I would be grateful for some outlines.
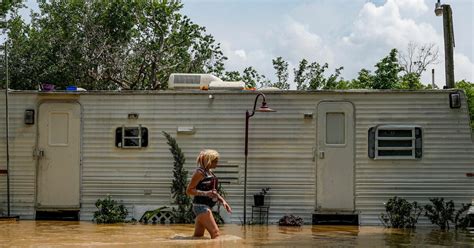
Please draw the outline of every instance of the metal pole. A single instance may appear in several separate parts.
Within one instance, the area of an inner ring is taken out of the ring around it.
[[[9,149],[9,115],[8,98],[9,78],[8,57],[7,53],[8,55],[7,45],[5,44],[4,48],[5,58],[6,80],[5,98],[6,122],[6,152],[7,174],[7,213],[9,217],[10,215],[10,172],[9,168],[10,164]]]
[[[244,176],[244,204],[243,217],[244,221],[243,224],[246,225],[246,208],[247,188],[247,168],[248,148],[248,136],[249,120],[250,116],[248,110],[246,112],[246,118],[245,137],[245,153],[244,151],[245,157]]]
[[[445,58],[445,66],[446,88],[454,88],[455,79],[454,78],[454,72],[453,51],[453,47],[455,46],[454,41],[453,29],[452,16],[452,11],[450,5],[443,4],[443,24],[444,36]]]

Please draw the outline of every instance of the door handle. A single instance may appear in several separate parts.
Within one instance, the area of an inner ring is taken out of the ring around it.
[[[38,158],[39,159],[44,157],[44,150],[39,149],[35,149],[33,152],[33,156]]]
[[[320,159],[324,159],[325,155],[325,152],[323,151],[319,151],[319,157]]]

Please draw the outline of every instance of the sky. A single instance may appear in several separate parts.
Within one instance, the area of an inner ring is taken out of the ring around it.
[[[335,68],[343,66],[342,77],[347,80],[354,79],[362,68],[374,71],[374,65],[389,53],[392,48],[396,48],[400,51],[405,51],[410,42],[421,44],[433,43],[438,47],[440,55],[439,63],[430,66],[422,76],[422,81],[427,84],[432,82],[431,69],[435,68],[435,83],[441,88],[445,85],[444,62],[443,18],[434,15],[435,0],[182,0],[184,5],[182,12],[198,25],[206,27],[207,33],[211,34],[221,46],[224,53],[228,58],[225,65],[227,70],[241,71],[250,65],[270,79],[275,80],[272,59],[280,56],[289,63],[290,81],[293,81],[293,70],[303,58],[311,62],[329,63],[328,74],[333,73]],[[474,0],[441,0],[441,4],[449,4],[453,11],[453,20],[455,41],[454,56],[455,81],[464,79],[474,83]],[[33,10],[38,10],[34,0],[29,0],[25,3]],[[24,16],[28,16],[29,10],[23,10]],[[290,89],[295,89],[296,85],[292,82]]]
[[[246,66],[253,66],[259,72],[275,80],[272,59],[280,56],[289,63],[291,79],[294,67],[304,58],[310,61],[329,64],[329,73],[333,73],[335,68],[343,66],[342,77],[349,80],[357,77],[357,73],[363,68],[374,71],[374,65],[389,53],[392,48],[396,48],[400,51],[406,51],[407,46],[411,41],[420,44],[433,43],[439,48],[440,56],[439,63],[430,67],[422,76],[422,81],[426,84],[432,82],[431,69],[435,68],[435,83],[442,88],[445,83],[444,64],[443,18],[434,15],[435,0],[261,0],[184,0],[183,13],[196,23],[206,27],[208,33],[213,35],[217,42],[221,43],[224,53],[228,58],[225,69],[242,71]],[[453,11],[453,20],[455,40],[454,57],[455,81],[463,79],[474,82],[474,0],[441,0],[441,4],[449,4]],[[293,82],[291,88],[297,88]]]

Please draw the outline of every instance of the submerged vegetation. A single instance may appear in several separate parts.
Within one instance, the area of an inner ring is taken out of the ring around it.
[[[431,204],[425,206],[425,215],[430,219],[431,223],[439,226],[441,230],[450,230],[450,223],[452,223],[456,229],[465,229],[467,226],[469,221],[468,216],[465,215],[471,204],[462,204],[461,208],[456,211],[452,200],[446,202],[443,198],[431,198],[430,200]]]
[[[415,201],[411,203],[404,199],[396,196],[388,200],[388,201],[385,205],[385,209],[386,213],[382,213],[380,217],[385,227],[402,228],[415,228],[418,221],[418,219],[422,212],[422,207]]]
[[[385,211],[387,212],[380,215],[380,219],[385,227],[404,228],[415,228],[419,217],[423,213],[431,222],[431,223],[436,225],[442,230],[450,230],[450,223],[454,225],[455,229],[466,229],[470,220],[466,213],[471,206],[471,204],[461,204],[461,208],[456,211],[454,202],[452,200],[446,201],[442,198],[431,198],[430,200],[431,204],[428,204],[422,207],[415,201],[411,203],[402,198],[396,196],[388,200],[388,201],[385,205]]]
[[[302,218],[301,217],[290,214],[291,215],[286,215],[281,218],[278,222],[278,225],[283,226],[302,226],[304,223]]]
[[[117,223],[124,222],[128,214],[128,211],[125,206],[112,199],[111,195],[107,195],[105,199],[98,199],[95,204],[99,211],[94,212],[93,221],[97,223]]]

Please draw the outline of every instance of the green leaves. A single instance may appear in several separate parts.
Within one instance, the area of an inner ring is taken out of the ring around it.
[[[171,188],[171,192],[175,201],[178,205],[178,209],[173,208],[174,219],[175,223],[181,223],[185,224],[194,222],[194,215],[192,211],[192,207],[191,198],[186,194],[187,182],[187,170],[184,169],[185,159],[184,154],[178,145],[175,139],[169,134],[163,131],[163,133],[167,140],[167,144],[171,147],[169,149],[172,154],[174,159],[173,170],[173,179]]]
[[[430,220],[434,224],[438,225],[441,230],[450,230],[450,222],[453,223],[456,229],[465,229],[469,222],[469,218],[466,213],[472,204],[462,204],[460,209],[456,211],[452,200],[445,202],[444,198],[431,198],[430,200],[432,204],[427,205],[424,207],[426,211],[425,214]]]
[[[128,214],[128,210],[122,204],[118,204],[116,200],[112,200],[112,196],[108,195],[104,200],[98,199],[95,204],[99,211],[94,212],[93,220],[97,223],[117,223],[124,222]]]
[[[223,56],[220,46],[211,35],[205,33],[205,28],[193,23],[189,18],[179,13],[182,7],[181,1],[120,1],[40,1],[39,6],[41,13],[33,14],[30,26],[18,20],[11,28],[10,35],[11,67],[12,89],[36,89],[39,83],[53,83],[59,90],[72,83],[90,90],[103,90],[126,89],[136,90],[165,89],[171,72],[218,73],[223,72],[223,63],[227,58]]]
[[[404,199],[396,196],[390,199],[389,199],[385,206],[386,213],[381,214],[380,218],[383,222],[385,226],[388,226],[396,228],[415,228],[418,219],[422,212],[422,207],[415,201],[411,203]]]
[[[471,127],[474,131],[474,83],[466,81],[467,80],[461,80],[456,83],[455,86],[457,88],[464,90],[465,93],[467,98],[469,111],[470,115]]]

